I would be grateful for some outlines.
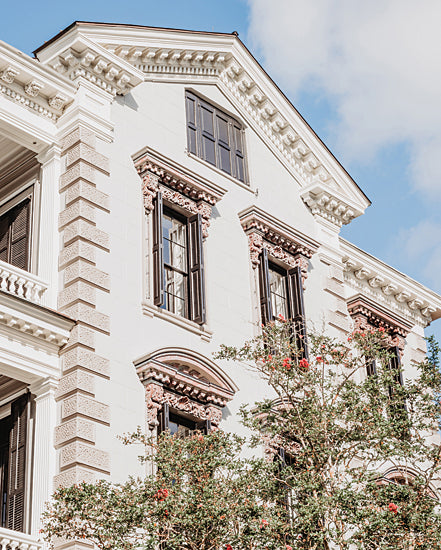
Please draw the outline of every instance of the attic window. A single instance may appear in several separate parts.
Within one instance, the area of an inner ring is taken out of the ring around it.
[[[191,92],[186,91],[186,106],[188,151],[209,163],[243,183],[247,183],[246,172],[246,163],[244,147],[244,130],[242,125],[229,115],[203,100]]]

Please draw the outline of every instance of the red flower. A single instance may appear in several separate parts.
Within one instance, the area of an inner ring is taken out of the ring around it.
[[[316,359],[317,362],[322,362],[323,360],[322,356],[317,356]]]
[[[226,550],[233,550],[232,546],[229,544],[226,545]]]
[[[158,501],[162,501],[166,499],[168,497],[169,493],[167,489],[165,488],[163,489],[159,489],[155,495],[154,494],[154,498],[158,500]]]
[[[385,331],[384,327],[379,327],[379,332],[384,333]]]
[[[293,550],[292,546],[288,545],[286,545],[286,550]]]
[[[299,363],[299,367],[306,370],[309,368],[309,363],[307,359],[303,358],[304,359],[301,359]]]
[[[285,369],[289,370],[291,366],[290,363],[290,358],[287,357],[283,359],[283,365],[282,363],[283,368],[287,368]]]
[[[281,314],[278,315],[279,320],[283,321],[284,322],[286,321],[285,317]]]
[[[264,519],[262,519],[261,522],[260,527],[261,529],[267,526],[268,526],[268,521]]]
[[[391,503],[390,502],[388,507],[390,512],[391,512],[395,514],[399,513],[398,512],[398,508],[395,504]]]

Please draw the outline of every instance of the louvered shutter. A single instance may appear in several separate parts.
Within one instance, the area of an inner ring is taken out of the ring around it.
[[[267,251],[264,247],[261,253],[260,252],[259,273],[260,304],[261,312],[262,324],[266,324],[273,320],[269,276],[268,255]]]
[[[159,429],[160,433],[169,430],[169,406],[166,402],[162,406],[161,410],[159,413]]]
[[[301,358],[308,359],[308,350],[306,328],[306,321],[304,305],[303,290],[301,268],[298,266],[288,271],[287,275],[288,281],[288,288],[290,315],[295,328],[295,336],[297,349],[300,351]]]
[[[10,219],[9,212],[7,212],[0,217],[0,260],[8,262],[9,258],[9,253],[10,231]]]
[[[189,218],[188,223],[189,255],[190,298],[190,319],[199,324],[203,324],[206,318],[205,305],[204,278],[203,248],[202,245],[202,219],[200,214],[197,214]]]
[[[31,203],[30,199],[27,199],[12,209],[11,214],[11,225],[10,248],[10,257],[9,262],[16,267],[26,270],[28,269],[28,254],[30,230],[29,224],[30,214],[30,207]]]
[[[228,117],[225,116],[218,112],[215,114],[216,122],[216,129],[217,139],[216,143],[217,147],[217,167],[228,174],[232,174],[231,157],[231,148],[230,144],[231,140],[230,131],[230,125]]]
[[[11,410],[12,426],[10,434],[9,457],[8,496],[7,497],[7,527],[12,530],[19,531],[24,531],[25,488],[26,470],[26,451],[30,401],[29,394],[25,394],[12,403]]]
[[[153,292],[154,304],[160,307],[164,305],[164,271],[163,248],[163,240],[162,229],[163,209],[162,194],[158,192],[154,202],[153,217]]]
[[[211,164],[216,165],[216,161],[214,125],[215,124],[214,117],[214,108],[205,102],[199,101],[198,104],[198,112],[201,130],[202,158]]]
[[[395,380],[401,385],[403,385],[403,382],[401,368],[401,362],[400,351],[398,347],[399,346],[395,346],[389,350],[393,354],[389,360],[389,367],[395,376]]]
[[[244,148],[243,131],[241,127],[233,123],[234,142],[235,146],[234,154],[235,160],[235,177],[241,181],[241,182],[245,182],[245,157]]]
[[[196,119],[197,107],[197,98],[191,94],[187,92],[186,97],[186,104],[187,126],[187,133],[188,151],[196,155],[198,154],[197,147],[197,123]]]

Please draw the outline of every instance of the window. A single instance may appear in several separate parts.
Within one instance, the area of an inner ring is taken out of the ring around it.
[[[24,531],[25,494],[27,433],[30,411],[30,403],[29,394],[25,394],[11,404],[11,414],[0,421],[0,488],[1,492],[0,513],[0,526],[17,531]]]
[[[192,415],[184,414],[178,411],[170,411],[170,406],[166,403],[162,405],[161,411],[159,414],[159,430],[161,433],[168,430],[171,435],[177,435],[177,437],[189,437],[196,431],[200,431],[207,434],[211,431],[211,421],[198,419]]]
[[[202,225],[200,213],[187,217],[163,205],[162,194],[158,192],[155,201],[153,213],[153,292],[155,305],[200,324],[205,323],[205,305],[202,242]]]
[[[244,146],[244,131],[242,125],[230,116],[191,93],[187,90],[186,98],[187,133],[188,147],[189,152],[206,161],[242,182],[246,184],[246,172]]]
[[[5,212],[0,217],[0,260],[4,261],[17,267],[24,270],[29,270],[30,246],[30,227],[31,197],[27,198],[14,206]]]
[[[295,340],[300,358],[308,358],[305,315],[303,295],[303,290],[301,269],[298,266],[290,269],[283,268],[278,265],[269,262],[267,250],[264,247],[260,255],[259,270],[259,280],[261,315],[262,323],[265,324],[277,318],[281,315],[286,319],[293,322],[295,333]]]

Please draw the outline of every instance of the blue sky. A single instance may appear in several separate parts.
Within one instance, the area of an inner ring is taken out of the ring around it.
[[[242,39],[311,125],[348,170],[373,203],[364,215],[342,229],[342,235],[364,249],[441,293],[441,161],[441,110],[438,105],[441,94],[441,76],[432,68],[441,66],[441,44],[438,37],[438,23],[441,19],[441,3],[437,0],[426,0],[416,3],[412,0],[349,0],[272,0],[196,0],[159,2],[150,0],[103,1],[97,0],[66,2],[43,0],[38,3],[23,0],[18,3],[5,3],[0,21],[0,38],[29,54],[36,48],[75,20],[97,21],[227,32],[237,31]],[[429,329],[441,340],[441,319]]]

